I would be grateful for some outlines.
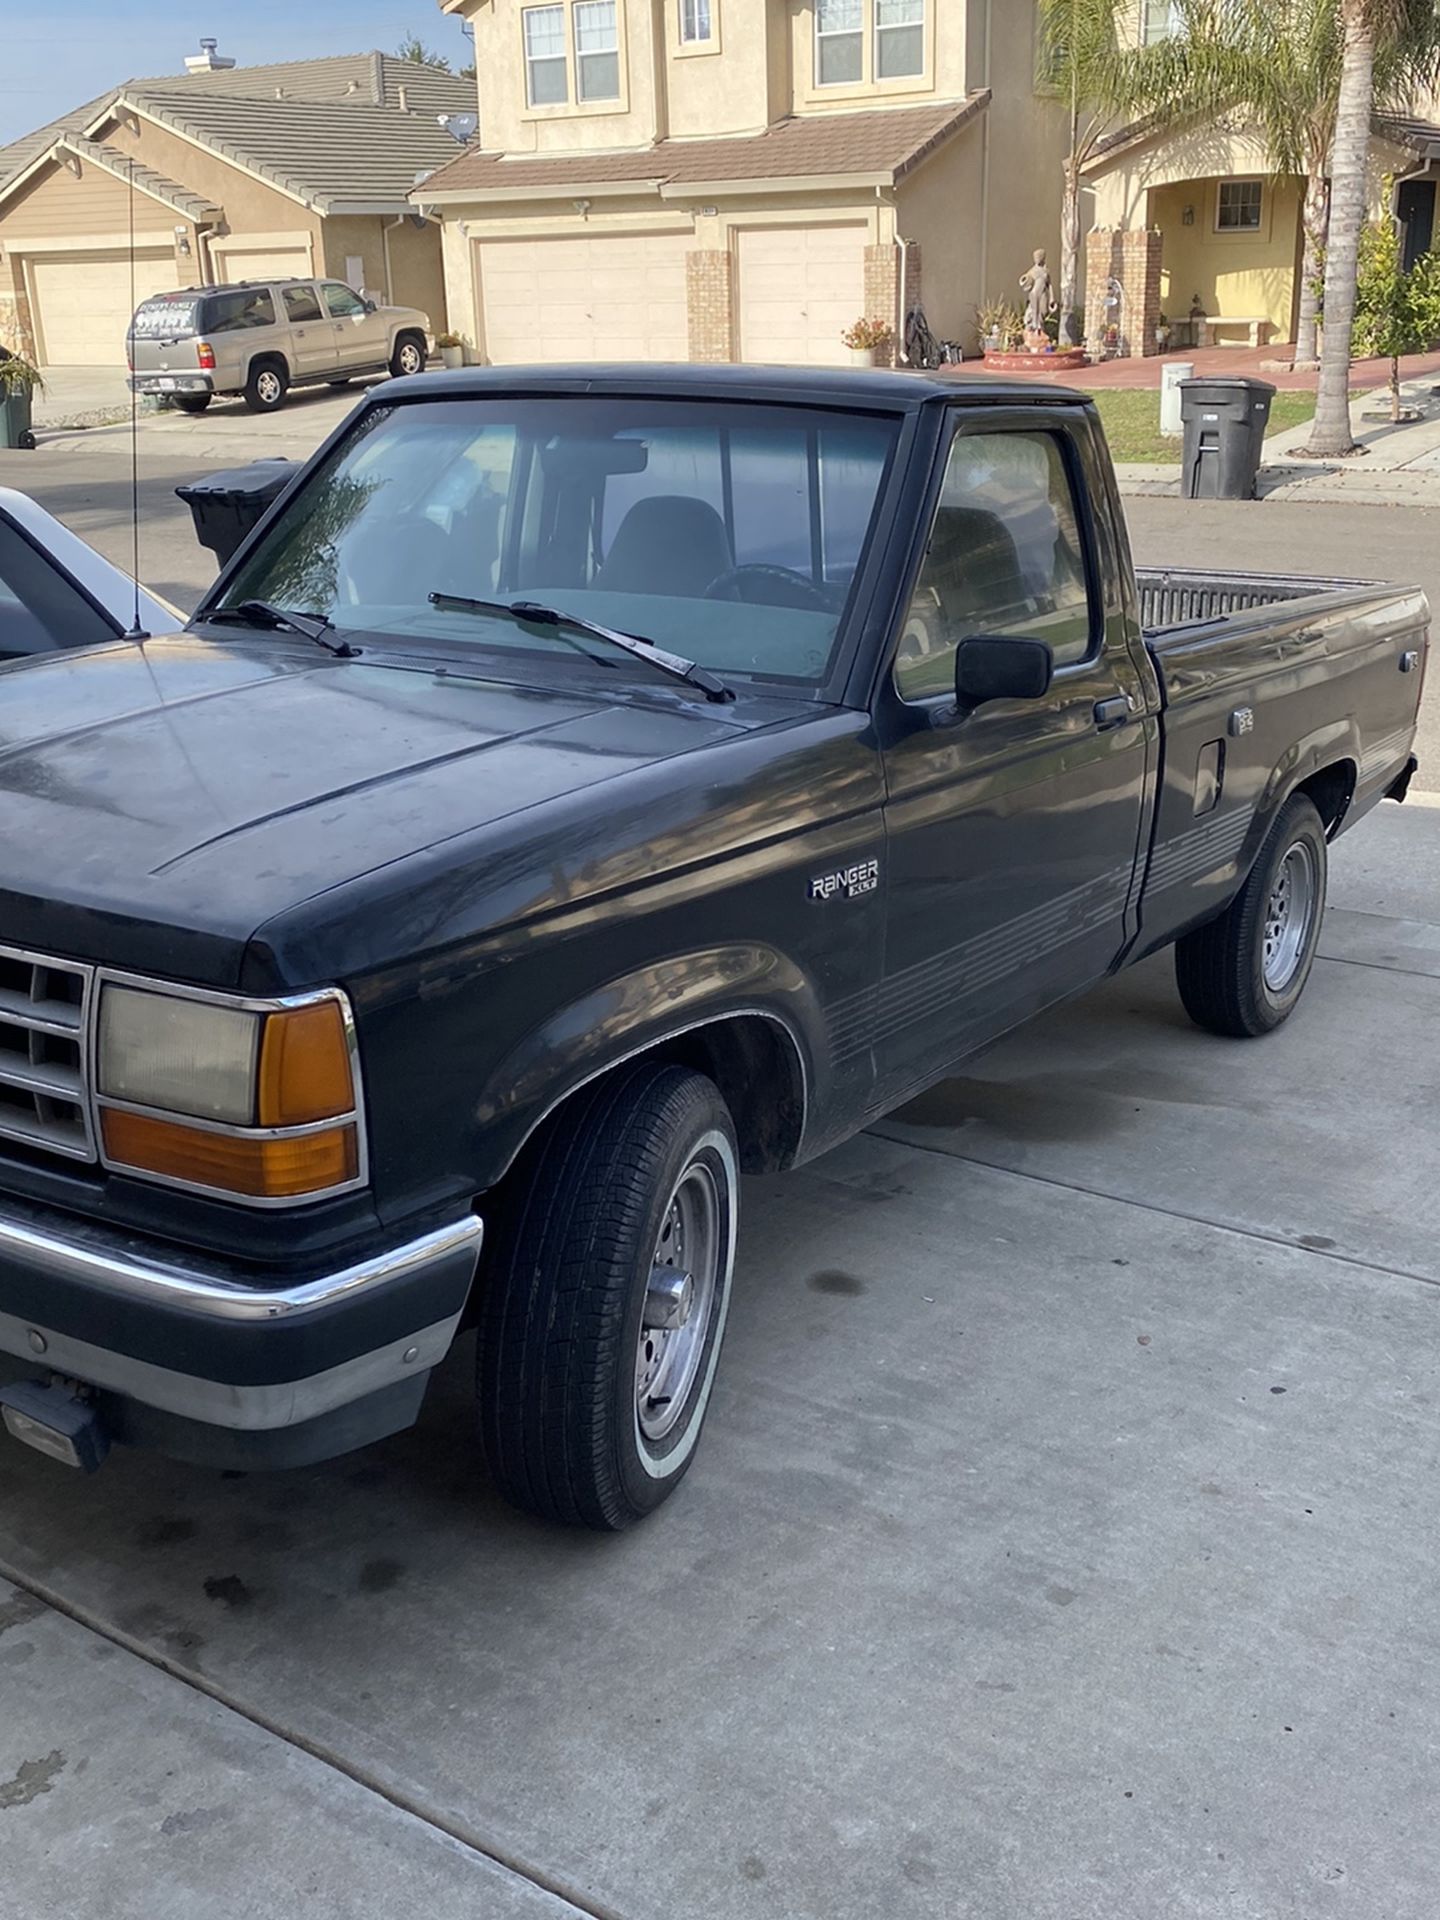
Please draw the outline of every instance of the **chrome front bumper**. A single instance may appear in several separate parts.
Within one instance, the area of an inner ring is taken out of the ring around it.
[[[216,1260],[177,1260],[170,1250],[73,1218],[7,1204],[0,1208],[0,1353],[149,1409],[212,1428],[257,1433],[303,1426],[374,1395],[422,1381],[452,1343],[473,1279],[483,1238],[483,1222],[470,1215],[335,1269],[270,1286],[258,1285]]]

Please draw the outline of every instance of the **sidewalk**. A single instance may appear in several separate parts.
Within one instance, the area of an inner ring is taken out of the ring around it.
[[[1419,411],[1420,419],[1395,425],[1389,419],[1388,395],[1383,388],[1354,396],[1351,403],[1352,430],[1364,453],[1341,460],[1314,460],[1297,457],[1313,430],[1309,421],[1268,438],[1259,481],[1259,498],[1279,496],[1290,500],[1375,505],[1440,507],[1440,374],[1426,373],[1401,383],[1402,404]],[[1181,469],[1178,459],[1174,465],[1116,464],[1122,494],[1181,497]]]

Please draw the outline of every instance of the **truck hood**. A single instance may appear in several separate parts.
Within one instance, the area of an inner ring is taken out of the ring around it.
[[[46,657],[0,670],[0,942],[227,985],[237,978],[246,940],[270,916],[444,840],[773,719],[775,710],[662,703],[500,683],[377,657],[343,660],[263,636],[228,645],[181,634],[158,640]]]

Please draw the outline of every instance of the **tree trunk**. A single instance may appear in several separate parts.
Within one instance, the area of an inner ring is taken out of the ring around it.
[[[1317,339],[1317,319],[1320,305],[1316,286],[1326,239],[1329,209],[1328,186],[1323,174],[1317,171],[1308,177],[1302,212],[1303,246],[1294,361],[1296,367],[1314,367],[1318,362]]]
[[[1349,381],[1356,296],[1359,240],[1366,209],[1367,173],[1373,93],[1375,39],[1370,14],[1371,0],[1340,0],[1343,32],[1342,61],[1334,138],[1331,203],[1324,286],[1324,330],[1314,425],[1306,451],[1317,456],[1343,455],[1355,450],[1349,414]]]
[[[1062,348],[1079,346],[1073,316],[1077,308],[1081,225],[1081,177],[1077,158],[1073,153],[1066,161],[1061,229],[1061,252],[1059,286],[1060,311],[1058,341]]]

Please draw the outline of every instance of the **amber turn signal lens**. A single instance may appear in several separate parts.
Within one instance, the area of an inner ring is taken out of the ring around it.
[[[263,1138],[227,1135],[111,1108],[102,1112],[102,1131],[107,1160],[129,1168],[253,1198],[295,1198],[352,1182],[358,1174],[358,1147],[353,1124],[288,1138]]]
[[[334,1001],[321,1001],[311,1005],[272,1014],[265,1021],[260,1057],[258,1121],[261,1126],[294,1126],[349,1113],[356,1106],[347,1033],[341,1007]]]

